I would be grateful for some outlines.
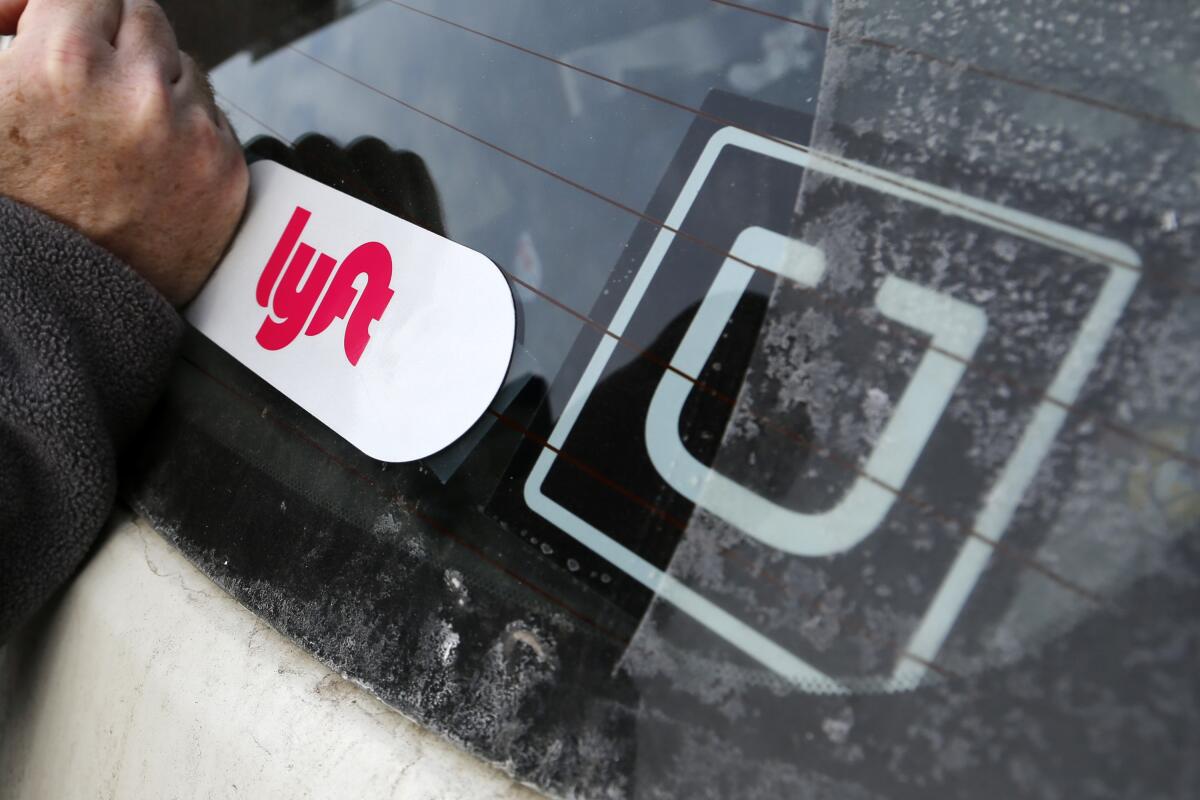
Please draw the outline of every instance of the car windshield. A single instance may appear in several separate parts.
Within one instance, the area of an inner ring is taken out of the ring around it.
[[[1167,797],[1195,786],[1200,499],[1200,186],[1200,8],[1173,3],[730,0],[576,3],[541,0],[284,0],[196,5],[164,1],[184,45],[210,66],[215,93],[253,157],[275,159],[487,255],[507,276],[520,308],[517,354],[491,410],[454,445],[415,464],[373,462],[194,330],[143,442],[125,466],[124,497],[221,585],[273,626],[407,715],[552,795],[588,797]]]

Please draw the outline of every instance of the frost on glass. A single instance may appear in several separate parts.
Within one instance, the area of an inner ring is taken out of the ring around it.
[[[719,743],[680,716],[643,720],[645,731],[671,730],[717,769],[739,770],[759,709],[807,694],[813,719],[796,719],[811,765],[864,763],[902,783],[954,787],[957,780],[994,774],[1008,792],[1067,790],[1077,777],[1056,770],[1055,759],[1097,771],[1096,760],[1132,747],[1157,752],[1129,782],[1165,790],[1180,776],[1186,752],[1166,731],[1195,724],[1191,708],[1161,700],[1193,696],[1186,642],[1196,640],[1194,537],[1200,524],[1200,401],[1198,229],[1200,12],[1173,4],[1002,3],[997,4],[838,2],[825,63],[812,148],[842,166],[866,166],[1063,226],[1038,235],[945,213],[809,168],[797,200],[794,237],[823,250],[827,270],[819,291],[777,280],[750,368],[712,469],[796,510],[827,510],[866,469],[929,341],[883,324],[869,300],[888,275],[907,278],[976,308],[987,318],[987,335],[967,365],[921,459],[901,485],[888,519],[857,547],[829,558],[790,555],[699,505],[671,562],[670,573],[830,676],[826,684],[786,680],[751,654],[704,630],[662,597],[655,601],[620,666],[647,691],[671,688],[681,709],[694,702],[716,710],[730,724]],[[963,548],[977,551],[978,576],[935,647],[921,630],[932,601]],[[1004,525],[981,511],[1011,462],[1039,434],[1045,441]],[[814,773],[778,763],[739,777],[745,797],[820,789]],[[1058,374],[1064,360],[1096,334],[1103,338],[1085,376]],[[1048,733],[1086,718],[1101,729],[1068,746]],[[1113,325],[1097,327],[1089,315],[1098,304],[1111,303]],[[1129,670],[1098,668],[1093,661],[1115,651]],[[696,788],[682,769],[665,785]],[[913,703],[868,698],[912,694]]]

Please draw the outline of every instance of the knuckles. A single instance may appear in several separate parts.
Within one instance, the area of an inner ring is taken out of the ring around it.
[[[174,41],[174,33],[165,13],[157,3],[144,0],[135,4],[125,12],[126,17],[122,25],[134,25],[141,36],[153,36]]]
[[[41,82],[53,95],[71,97],[90,90],[95,82],[100,72],[110,60],[112,49],[108,44],[83,31],[68,28],[49,35],[36,56],[32,78]]]
[[[211,192],[215,203],[223,205],[234,201],[239,205],[243,201],[248,183],[248,170],[240,147],[230,131],[222,128],[213,120],[208,111],[196,103],[186,110],[185,130],[179,137],[182,167],[190,176],[190,184],[195,188],[203,188]]]
[[[176,266],[191,259],[196,270],[210,269],[235,229],[245,205],[250,176],[238,142],[214,108],[200,72],[191,59],[181,54],[182,77],[175,84],[149,59],[121,59],[109,43],[78,29],[56,30],[5,53],[0,95],[22,94],[20,103],[9,103],[6,117],[30,145],[21,151],[33,163],[19,175],[11,170],[0,174],[0,191],[15,195],[21,186],[24,199],[70,222],[123,257],[176,299],[186,297],[173,276]],[[137,6],[141,26],[159,25],[157,6]]]
[[[128,85],[123,87],[122,102],[126,107],[123,114],[131,124],[132,131],[139,134],[162,132],[169,128],[174,104],[170,88],[153,69],[138,69],[127,80]]]
[[[196,103],[191,103],[184,112],[183,131],[183,139],[202,163],[211,167],[219,160],[225,145],[222,133],[206,109]]]

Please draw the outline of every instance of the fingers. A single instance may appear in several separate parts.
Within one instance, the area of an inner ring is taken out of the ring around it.
[[[18,23],[26,7],[28,0],[0,0],[0,36],[16,34]]]
[[[157,3],[150,0],[124,0],[124,11],[114,43],[119,58],[130,63],[152,66],[168,84],[173,84],[180,80],[183,70],[181,57],[175,34],[165,14]]]
[[[16,3],[11,0],[0,0],[10,5],[26,5],[20,16],[20,31],[58,28],[75,33],[99,37],[105,42],[112,43],[118,31],[123,11],[123,0],[28,0],[24,3]]]

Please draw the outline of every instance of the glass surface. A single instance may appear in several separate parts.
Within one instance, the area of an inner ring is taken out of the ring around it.
[[[1184,797],[1200,789],[1195,765],[1200,501],[1199,188],[1200,12],[1180,4],[788,2],[715,0],[296,2],[195,8],[168,2],[184,43],[212,63],[214,88],[253,157],[273,158],[486,254],[511,278],[521,311],[519,354],[490,412],[456,445],[416,465],[370,461],[195,332],[190,335],[169,393],[126,472],[126,497],[209,574],[264,619],[410,716],[553,795],[592,797]]]

